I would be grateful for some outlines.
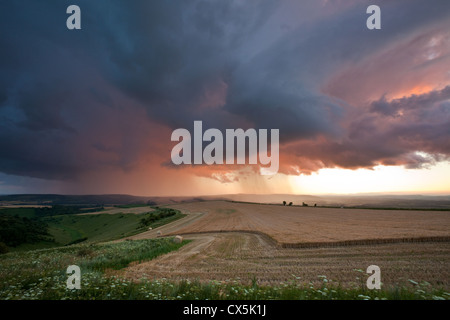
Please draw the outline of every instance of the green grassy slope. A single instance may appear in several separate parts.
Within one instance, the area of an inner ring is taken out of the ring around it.
[[[32,208],[15,208],[7,211],[0,210],[0,214],[17,215],[21,217],[27,217],[46,224],[48,228],[48,233],[55,241],[41,241],[33,243],[24,243],[15,247],[10,247],[8,251],[22,251],[55,247],[68,245],[81,242],[94,243],[108,241],[122,238],[148,230],[149,227],[156,228],[185,216],[178,211],[175,215],[159,219],[149,224],[145,225],[141,224],[142,219],[158,213],[158,209],[152,212],[141,214],[125,214],[121,213],[115,214],[100,214],[79,215],[71,214],[52,216],[36,217]]]

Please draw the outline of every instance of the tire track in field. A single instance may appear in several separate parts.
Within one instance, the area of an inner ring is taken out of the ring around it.
[[[176,278],[180,279],[189,278],[193,278],[204,279],[221,275],[225,277],[231,278],[247,270],[256,269],[263,274],[266,270],[264,265],[253,259],[248,259],[249,253],[267,259],[273,256],[277,248],[269,238],[263,234],[243,232],[226,232],[220,233],[214,232],[210,233],[204,232],[205,233],[185,234],[184,238],[192,241],[176,251],[160,256],[152,260],[138,264],[131,265],[124,270],[121,275],[127,278],[138,280],[144,277],[151,278]]]
[[[172,235],[176,235],[176,230],[186,227],[190,225],[202,217],[206,213],[202,212],[190,212],[186,210],[179,210],[183,213],[187,215],[187,216],[164,225],[132,236],[127,237],[121,240],[130,240],[149,239],[156,238],[160,236]]]

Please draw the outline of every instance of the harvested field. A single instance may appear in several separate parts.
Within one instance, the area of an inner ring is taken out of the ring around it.
[[[400,239],[433,240],[450,241],[450,212],[446,211],[373,210],[363,209],[297,207],[235,203],[224,201],[208,201],[194,203],[174,205],[170,207],[184,211],[206,213],[203,217],[188,225],[177,230],[176,234],[187,234],[203,232],[242,231],[260,232],[269,236],[282,245],[290,247],[294,247],[299,244],[332,243],[343,244],[347,241],[357,241],[356,244],[369,244],[376,240],[380,242],[396,242]]]
[[[227,202],[223,201],[209,201],[205,202],[176,204],[170,206],[189,215],[165,226],[134,236],[129,239],[155,238],[160,230],[163,236],[183,235],[184,239],[194,240],[179,250],[144,263],[132,265],[117,273],[121,276],[138,281],[142,278],[165,278],[177,280],[185,279],[205,281],[213,280],[250,282],[255,280],[262,284],[275,284],[294,280],[309,285],[321,286],[323,280],[318,276],[323,276],[344,286],[364,285],[368,275],[364,272],[368,266],[374,264],[381,267],[383,286],[412,285],[411,280],[418,282],[425,281],[434,286],[450,288],[449,268],[450,256],[450,212],[438,211],[339,209],[304,207],[290,207]]]
[[[138,280],[144,277],[148,279],[163,278],[178,280],[185,279],[205,281],[215,280],[222,281],[231,281],[236,280],[247,284],[256,279],[259,284],[275,284],[295,280],[308,286],[310,282],[319,287],[324,281],[319,276],[325,275],[329,281],[338,282],[343,286],[364,285],[368,275],[364,272],[368,266],[374,264],[381,268],[383,286],[412,285],[408,280],[426,281],[435,286],[450,287],[449,263],[450,259],[450,243],[409,243],[387,244],[372,246],[349,246],[328,248],[288,249],[276,246],[264,236],[252,233],[230,232],[195,235],[184,237],[193,241],[179,250],[160,257],[154,260],[131,266],[120,272],[120,275],[130,279]]]

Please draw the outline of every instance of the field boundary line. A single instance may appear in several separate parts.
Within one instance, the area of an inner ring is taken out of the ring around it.
[[[347,246],[370,245],[405,243],[414,243],[437,242],[450,242],[450,236],[440,236],[418,237],[413,237],[374,239],[363,239],[320,242],[309,242],[287,243],[279,242],[267,234],[260,231],[248,230],[214,230],[208,231],[187,232],[179,233],[173,232],[165,235],[167,236],[184,235],[199,235],[204,234],[227,233],[246,233],[260,235],[272,245],[281,248],[311,248],[332,247]]]
[[[367,239],[347,240],[327,242],[311,242],[289,243],[280,243],[281,248],[309,248],[332,247],[344,246],[365,245],[390,244],[393,243],[412,243],[435,242],[450,242],[450,236],[432,236],[428,237],[412,237],[396,238],[374,239]]]

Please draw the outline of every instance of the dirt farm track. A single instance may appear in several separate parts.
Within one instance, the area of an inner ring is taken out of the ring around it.
[[[123,276],[137,280],[144,278],[158,278],[249,282],[256,279],[258,283],[267,284],[284,282],[292,280],[318,284],[323,280],[318,276],[326,276],[330,281],[338,282],[343,286],[361,283],[368,276],[364,272],[369,265],[378,265],[382,273],[382,281],[385,286],[425,281],[433,285],[450,288],[450,275],[448,271],[450,264],[450,211],[383,210],[299,207],[242,203],[223,201],[204,201],[172,205],[170,207],[181,210],[187,217],[156,229],[133,236],[131,239],[153,238],[158,236],[158,231],[164,236],[180,235],[192,241],[179,250],[160,257],[151,261],[132,265],[119,273]]]

